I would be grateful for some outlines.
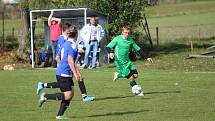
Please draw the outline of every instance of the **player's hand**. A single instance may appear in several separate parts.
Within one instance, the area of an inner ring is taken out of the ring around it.
[[[110,59],[114,59],[114,53],[109,53],[108,55]]]
[[[147,61],[151,62],[149,63],[153,63],[155,62],[151,59],[153,58],[147,58]]]
[[[84,78],[82,75],[79,75],[78,79],[81,80],[85,79]]]
[[[74,74],[74,76],[77,81],[81,79],[80,78],[77,74]]]

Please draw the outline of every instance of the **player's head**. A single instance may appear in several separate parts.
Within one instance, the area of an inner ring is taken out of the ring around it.
[[[68,37],[75,40],[76,41],[78,36],[78,32],[75,26],[72,25],[71,28],[70,32],[68,33]]]
[[[122,34],[126,40],[128,38],[131,32],[131,28],[127,25],[126,25],[122,27]]]
[[[63,31],[67,33],[69,33],[72,29],[72,24],[70,23],[65,23],[63,27]]]
[[[58,20],[57,22],[55,17],[52,17],[51,22],[52,25],[54,25],[58,23]]]
[[[92,17],[90,20],[90,24],[96,26],[97,23],[96,18],[97,17]]]

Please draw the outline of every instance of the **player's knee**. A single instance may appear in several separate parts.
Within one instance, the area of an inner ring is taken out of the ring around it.
[[[132,76],[128,78],[130,79],[128,80],[132,80],[136,79]]]
[[[74,94],[74,92],[72,91],[66,91],[68,92],[64,92],[65,100],[71,100],[73,98]]]
[[[134,79],[135,78],[138,78],[138,74],[133,74]]]

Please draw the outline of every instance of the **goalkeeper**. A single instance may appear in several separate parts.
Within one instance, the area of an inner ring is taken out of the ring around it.
[[[123,26],[122,29],[122,34],[115,37],[106,47],[109,54],[108,55],[111,59],[115,58],[115,60],[114,62],[116,67],[118,71],[114,73],[114,81],[119,78],[126,78],[130,80],[129,83],[131,87],[132,87],[137,84],[135,80],[138,76],[138,74],[137,70],[135,66],[130,60],[128,54],[129,56],[129,49],[131,48],[135,48],[133,49],[141,55],[139,56],[145,57],[143,50],[138,46],[132,38],[132,37],[129,36],[131,32],[131,28],[128,26]],[[153,60],[151,58],[147,58],[148,61],[152,63],[153,63]],[[144,96],[143,91],[137,96]]]

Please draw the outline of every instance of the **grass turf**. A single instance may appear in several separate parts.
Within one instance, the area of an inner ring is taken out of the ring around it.
[[[75,96],[69,109],[67,110],[66,115],[71,117],[71,120],[78,121],[128,121],[135,120],[140,121],[144,120],[149,121],[213,121],[215,118],[214,111],[215,113],[214,78],[214,65],[215,67],[214,59],[196,59],[184,60],[190,53],[201,53],[206,51],[204,48],[214,45],[214,40],[207,40],[203,41],[194,41],[194,52],[190,51],[188,41],[181,43],[174,42],[169,44],[161,43],[160,51],[155,53],[154,57],[155,61],[155,64],[151,65],[141,61],[136,62],[140,76],[138,83],[142,85],[145,93],[145,97],[138,97],[132,96],[127,80],[121,79],[116,82],[111,81],[114,70],[113,68],[109,66],[94,70],[82,70],[86,78],[85,82],[89,93],[96,96],[96,101],[86,103],[82,102],[79,90],[76,82],[75,92]],[[0,107],[1,121],[51,121],[55,120],[55,115],[58,110],[60,102],[54,101],[50,101],[44,104],[42,108],[37,107],[37,102],[39,97],[35,94],[35,89],[38,81],[50,82],[55,81],[55,74],[54,70],[44,70],[18,69],[15,71],[10,72],[6,71],[0,71],[1,82],[0,89],[1,94],[0,103]],[[160,17],[154,16],[156,17],[149,18],[149,24],[153,26],[176,26],[179,22],[181,26],[183,26],[200,24],[213,26],[213,6],[214,2],[206,3],[205,9],[193,8],[191,12],[186,10],[181,12],[183,14],[177,13],[179,10],[174,10],[169,14],[164,13],[159,13]],[[46,89],[45,92],[53,93],[59,91],[56,89]],[[202,16],[207,19],[205,21],[198,19],[200,23],[192,21],[202,17]],[[188,7],[196,4],[186,4]],[[176,6],[171,7],[182,10]],[[182,18],[190,18],[186,20]],[[211,10],[205,10],[209,8]],[[195,10],[201,10],[199,12]]]
[[[145,93],[145,97],[138,97],[132,96],[127,80],[121,79],[116,82],[112,82],[112,76],[115,69],[106,67],[94,70],[82,70],[85,77],[85,81],[89,94],[96,96],[96,101],[92,102],[82,102],[79,90],[76,85],[75,90],[75,96],[69,108],[66,113],[66,115],[71,117],[72,120],[79,121],[108,121],[113,120],[117,121],[121,120],[126,121],[136,120],[159,121],[209,121],[213,121],[215,117],[214,112],[215,112],[214,79],[214,72],[186,72],[177,70],[173,71],[149,69],[145,69],[139,68],[140,77],[137,82],[142,85]],[[55,74],[54,70],[24,70],[20,69],[12,72],[4,71],[0,71],[1,81],[0,89],[1,95],[0,102],[0,112],[2,121],[39,121],[43,120],[48,121],[52,121],[55,119],[55,115],[58,110],[60,102],[54,101],[49,101],[44,104],[42,108],[37,107],[37,102],[39,97],[35,94],[35,89],[38,81],[50,82],[55,81]],[[55,89],[45,89],[45,91],[50,93],[59,91]]]

